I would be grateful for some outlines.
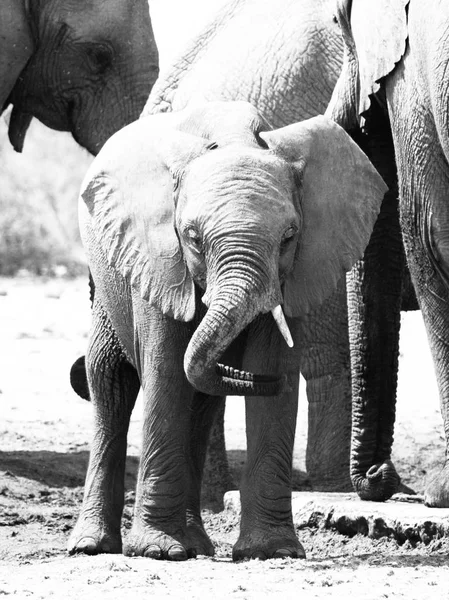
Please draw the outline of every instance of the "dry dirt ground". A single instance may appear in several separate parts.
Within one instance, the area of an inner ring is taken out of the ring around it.
[[[90,405],[77,397],[69,387],[68,372],[73,360],[85,351],[89,321],[88,280],[39,280],[19,276],[14,279],[0,279],[0,317],[2,341],[0,348],[0,596],[16,598],[121,598],[126,594],[138,598],[148,594],[153,598],[229,598],[233,599],[272,598],[334,598],[342,595],[376,600],[380,598],[436,599],[449,597],[449,540],[437,540],[427,544],[400,544],[389,538],[372,539],[358,535],[350,537],[318,527],[304,527],[297,531],[307,551],[307,560],[251,561],[234,565],[230,558],[231,547],[237,536],[238,519],[234,512],[205,512],[206,526],[216,546],[216,558],[201,558],[183,563],[167,563],[118,555],[91,557],[65,555],[65,545],[81,504],[83,479],[87,460],[90,429]],[[426,477],[444,457],[443,432],[432,368],[419,314],[404,315],[401,342],[401,366],[394,460],[405,483],[421,494]],[[228,404],[226,419],[227,442],[235,472],[239,469],[245,448],[244,435],[243,402],[233,398]],[[139,404],[134,412],[129,441],[129,458],[127,472],[127,499],[123,525],[125,531],[130,525],[134,495],[133,490],[140,446],[141,411]],[[295,468],[304,471],[306,399],[301,390]]]

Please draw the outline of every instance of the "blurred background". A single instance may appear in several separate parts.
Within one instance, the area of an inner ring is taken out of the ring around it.
[[[22,154],[15,153],[10,144],[7,135],[8,111],[0,119],[0,246],[0,276],[9,276],[18,274],[57,275],[74,276],[86,271],[84,256],[79,239],[77,212],[77,197],[79,188],[85,172],[92,159],[86,151],[79,147],[69,134],[50,130],[34,118],[27,135]],[[193,0],[187,4],[178,0],[150,0],[150,11],[160,55],[161,69],[181,51],[183,45],[197,32],[225,0]]]

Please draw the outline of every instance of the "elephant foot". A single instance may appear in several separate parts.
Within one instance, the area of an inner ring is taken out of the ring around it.
[[[187,534],[190,541],[190,545],[195,549],[197,555],[214,556],[215,550],[211,540],[206,532],[200,519],[193,519],[193,518],[187,521]]]
[[[122,553],[122,543],[120,533],[114,533],[110,531],[104,525],[97,525],[83,521],[81,518],[76,525],[70,536],[68,544],[68,553],[72,555],[78,553],[82,553],[90,555],[96,555],[102,553]]]
[[[298,540],[292,527],[277,527],[270,530],[265,529],[261,531],[253,530],[248,534],[241,533],[238,540],[233,548],[232,557],[234,561],[254,559],[265,560],[275,558],[305,558],[306,556],[304,548]]]
[[[125,542],[124,554],[128,556],[141,556],[158,560],[183,561],[197,556],[197,549],[191,544],[187,535],[179,530],[173,536],[149,526],[133,526]]]
[[[424,501],[425,505],[430,507],[445,508],[449,508],[449,464],[446,463],[441,471],[430,480],[426,487],[424,495]]]
[[[354,489],[362,500],[382,502],[387,500],[394,494],[398,492],[400,483],[400,478],[393,464],[389,459],[381,463],[375,464],[369,468],[365,475],[352,475],[351,477]]]

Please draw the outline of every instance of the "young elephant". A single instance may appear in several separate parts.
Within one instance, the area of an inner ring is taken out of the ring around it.
[[[124,470],[129,419],[141,383],[144,396],[144,430],[133,526],[125,548],[127,554],[182,561],[197,554],[213,555],[213,546],[203,527],[200,514],[200,485],[206,442],[215,407],[214,396],[246,395],[248,457],[241,487],[242,515],[240,536],[233,550],[233,558],[304,557],[304,551],[294,532],[291,509],[291,468],[297,406],[300,351],[293,344],[301,334],[301,317],[331,294],[340,278],[361,257],[373,227],[386,187],[362,152],[339,126],[321,116],[264,134],[265,125],[252,106],[244,102],[219,102],[141,119],[113,136],[98,155],[85,179],[80,202],[81,231],[96,289],[93,324],[86,362],[90,392],[95,412],[95,427],[82,511],[69,543],[69,552],[121,552],[120,522],[124,499]],[[131,370],[125,372],[123,354],[137,370],[140,382]],[[123,356],[110,353],[118,338]]]

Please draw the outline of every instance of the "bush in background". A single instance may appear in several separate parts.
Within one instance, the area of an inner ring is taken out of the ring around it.
[[[86,272],[86,263],[79,236],[78,223],[78,194],[81,182],[92,158],[88,153],[77,145],[68,133],[54,132],[33,119],[25,141],[23,153],[15,153],[9,142],[6,122],[1,118],[0,123],[0,275],[13,275],[24,269],[31,273],[41,275],[65,274],[70,276]]]

